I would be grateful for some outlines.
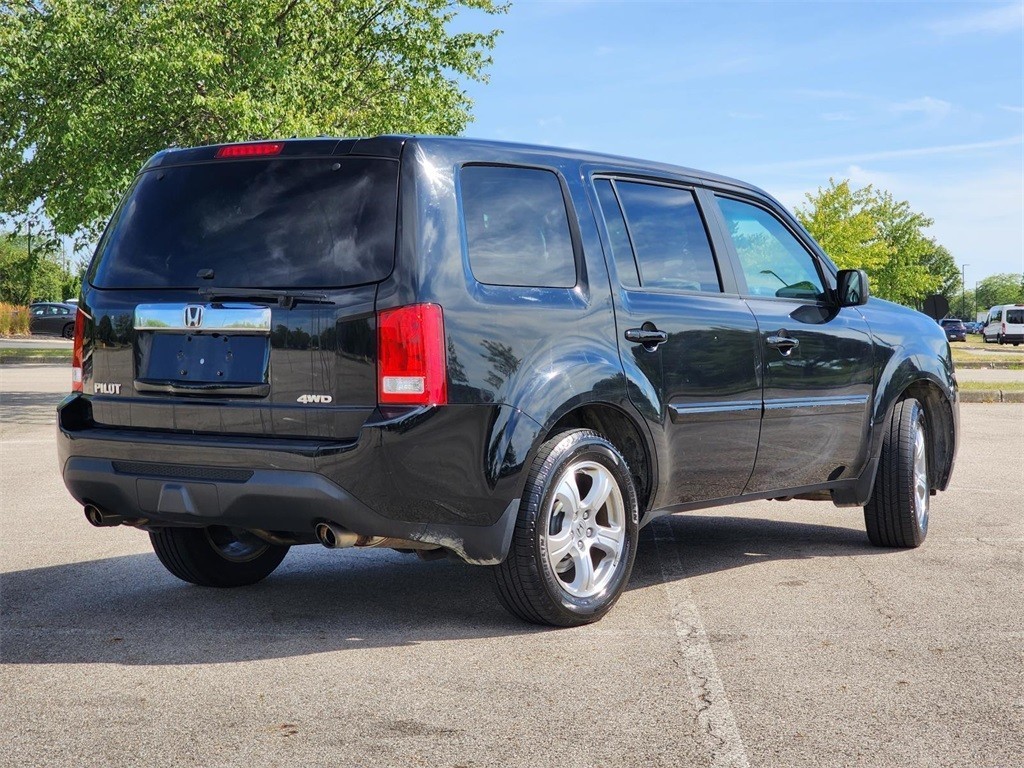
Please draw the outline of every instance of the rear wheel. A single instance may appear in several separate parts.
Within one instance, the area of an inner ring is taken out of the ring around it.
[[[64,326],[62,330],[62,337],[69,340],[74,338],[74,323],[69,323]]]
[[[617,449],[603,437],[589,430],[574,430],[557,435],[542,446],[527,481],[510,550],[505,560],[494,568],[496,591],[502,603],[513,614],[532,623],[560,626],[576,626],[597,621],[609,611],[624,590],[632,569],[638,537],[638,501],[627,464]]]
[[[872,496],[864,510],[867,532],[870,542],[877,546],[910,548],[919,546],[928,534],[930,487],[928,465],[928,438],[925,412],[916,399],[906,399],[896,404],[888,430],[883,439],[881,455]]]
[[[242,529],[212,526],[205,528],[164,528],[150,533],[152,546],[160,561],[170,573],[182,580],[202,586],[217,587],[231,587],[248,585],[258,582],[274,571],[288,552],[289,546],[271,544]]]

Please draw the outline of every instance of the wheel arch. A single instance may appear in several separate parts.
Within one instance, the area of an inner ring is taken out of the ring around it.
[[[573,404],[567,404],[544,428],[538,442],[538,446],[560,432],[577,428],[590,429],[608,439],[625,458],[636,489],[639,509],[642,519],[654,497],[657,469],[654,452],[649,433],[638,417],[633,416],[620,406],[602,401],[583,401]]]
[[[927,419],[930,485],[935,490],[946,490],[951,475],[957,447],[957,435],[959,426],[957,388],[953,377],[940,376],[936,372],[917,368],[907,360],[901,366],[901,374],[889,378],[887,387],[882,391],[876,403],[871,456],[878,458],[881,451],[882,438],[895,410],[896,404],[909,398],[915,398],[921,405]]]

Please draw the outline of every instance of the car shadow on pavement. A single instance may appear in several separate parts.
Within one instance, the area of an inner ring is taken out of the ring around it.
[[[0,574],[0,662],[14,664],[91,663],[187,665],[290,657],[368,647],[396,647],[426,642],[523,635],[552,630],[525,624],[505,613],[493,594],[487,570],[452,561],[424,562],[413,556],[388,551],[334,552],[313,546],[293,548],[278,571],[260,584],[236,589],[204,589],[181,583],[168,574],[150,552]],[[745,518],[676,516],[656,521],[643,532],[630,590],[673,580],[746,566],[769,560],[851,556],[882,552],[867,545],[865,534],[838,527]]]
[[[767,518],[735,517],[704,513],[694,515],[682,514],[659,518],[642,529],[637,561],[630,588],[640,588],[667,580],[695,577],[742,567],[753,567],[762,562],[893,554],[902,550],[878,548],[871,545],[864,530],[828,524],[816,524]]]

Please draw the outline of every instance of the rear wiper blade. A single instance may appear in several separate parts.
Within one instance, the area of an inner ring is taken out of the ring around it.
[[[300,303],[323,304],[335,304],[326,294],[297,291],[276,290],[272,289],[228,288],[209,287],[199,291],[200,295],[212,302],[228,299],[267,302],[275,302],[278,306],[289,309]]]

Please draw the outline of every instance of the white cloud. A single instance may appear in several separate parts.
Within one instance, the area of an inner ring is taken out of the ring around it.
[[[931,119],[940,119],[946,117],[952,110],[952,104],[946,101],[928,96],[896,103],[890,106],[891,111],[898,114],[911,113],[919,113]]]
[[[989,141],[939,146],[911,148],[895,150],[883,150],[850,155],[825,157],[754,165],[739,169],[743,173],[748,174],[753,171],[781,171],[814,168],[826,168],[830,166],[843,166],[874,161],[940,155],[960,155],[986,150],[1021,145],[1024,141],[1024,136],[1019,136]]]
[[[953,36],[969,34],[996,34],[1013,32],[1020,33],[1024,25],[1024,5],[1015,3],[965,15],[937,20],[928,25],[931,31],[941,36]]]
[[[853,122],[856,118],[854,114],[850,112],[840,111],[824,113],[820,115],[821,119],[828,122]]]
[[[999,109],[1009,112],[1017,114],[1024,114],[1024,107],[1020,106],[1002,105],[998,105]]]

